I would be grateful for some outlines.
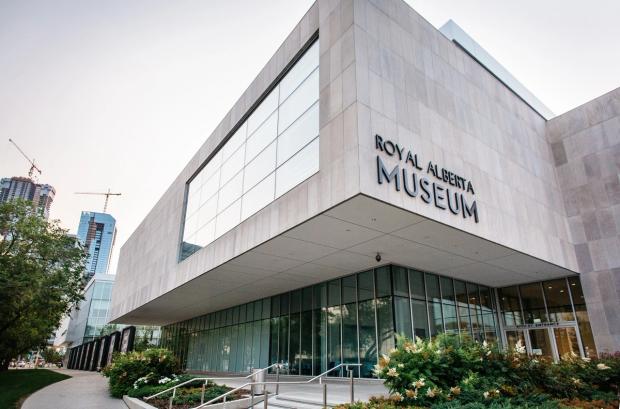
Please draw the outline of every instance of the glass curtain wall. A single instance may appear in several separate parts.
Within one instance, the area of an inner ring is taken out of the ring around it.
[[[318,105],[319,91],[319,42],[315,41],[289,71],[281,79],[226,142],[188,183],[183,236],[180,259],[185,259],[196,251],[212,242],[319,170],[319,109]]]
[[[479,340],[497,341],[497,313],[490,288],[398,266],[385,266],[212,313],[165,327],[162,334],[162,345],[178,353],[191,371],[225,372],[247,372],[252,368],[265,367],[276,362],[286,363],[290,375],[317,375],[342,363],[361,363],[361,368],[355,371],[355,376],[370,377],[380,354],[386,354],[394,347],[399,336],[427,338],[440,332],[467,335]],[[335,371],[331,376],[345,376],[344,371]]]
[[[536,326],[551,326],[576,323],[581,336],[581,340],[586,357],[596,356],[596,350],[587,312],[579,277],[575,276],[559,279],[501,288],[497,290],[504,323],[509,344],[512,343],[511,338],[523,336],[518,329],[529,328]],[[576,342],[575,338],[577,335],[570,328],[562,331],[555,330],[558,348],[562,350],[574,350]]]

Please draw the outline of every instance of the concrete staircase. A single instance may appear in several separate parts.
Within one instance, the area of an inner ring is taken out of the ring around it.
[[[268,401],[268,408],[300,409],[319,409],[323,408],[323,403],[319,400],[308,399],[299,397],[292,395],[274,395],[270,394]],[[334,402],[327,401],[327,407],[334,407],[341,403]],[[254,409],[264,409],[264,401],[259,404],[253,406]]]

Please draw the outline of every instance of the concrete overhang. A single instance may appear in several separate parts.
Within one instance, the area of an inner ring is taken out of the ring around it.
[[[494,287],[552,279],[575,274],[575,272],[495,243],[364,195],[358,195],[170,291],[113,321],[119,323],[165,325],[244,303],[390,263],[402,265]],[[382,254],[379,264],[375,258],[377,253]]]

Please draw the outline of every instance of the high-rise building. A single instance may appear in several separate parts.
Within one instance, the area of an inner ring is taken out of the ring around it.
[[[88,255],[85,273],[89,277],[95,274],[106,274],[108,270],[109,264],[116,235],[115,218],[109,214],[105,213],[83,211],[81,215],[77,236],[80,241],[87,251]]]
[[[109,321],[109,313],[112,291],[115,280],[115,275],[97,273],[93,275],[84,288],[84,299],[80,302],[79,307],[72,310],[68,320],[61,325],[54,343],[55,346],[75,347],[99,337],[103,333],[119,330],[125,327],[124,325],[112,324],[107,328]],[[159,326],[137,326],[137,339],[146,338],[150,343],[157,345],[159,341]]]
[[[47,219],[49,216],[49,211],[55,195],[55,190],[53,186],[46,184],[40,184],[29,178],[25,177],[12,177],[10,178],[2,178],[0,181],[0,203],[5,202],[19,198],[31,201],[37,206],[42,215]]]

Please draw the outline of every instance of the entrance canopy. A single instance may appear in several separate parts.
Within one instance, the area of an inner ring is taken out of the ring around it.
[[[440,223],[420,216],[366,196],[359,195],[237,257],[117,319],[116,322],[164,325],[261,298],[386,264],[397,264],[495,287],[551,279],[574,274],[574,272]]]

